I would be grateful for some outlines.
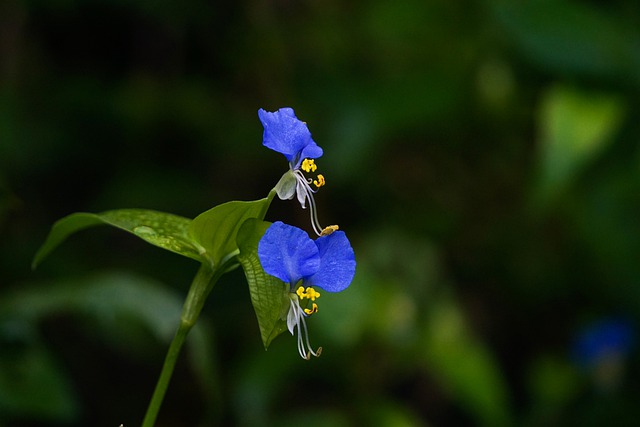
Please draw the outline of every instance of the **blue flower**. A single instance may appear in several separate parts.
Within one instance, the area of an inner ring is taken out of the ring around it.
[[[613,354],[627,354],[632,346],[633,340],[633,332],[629,323],[621,319],[615,318],[611,319],[605,319],[591,325],[583,329],[578,336],[574,344],[573,351],[575,358],[581,366],[591,366],[596,364],[605,358]]]
[[[296,195],[299,202],[304,209],[309,202],[312,227],[317,234],[321,235],[323,228],[319,223],[317,216],[317,211],[313,195],[325,182],[325,177],[319,173],[315,179],[305,177],[302,171],[309,173],[317,171],[317,166],[313,160],[323,156],[323,150],[313,140],[306,124],[298,119],[292,108],[282,108],[275,112],[268,112],[260,108],[258,114],[264,128],[263,139],[263,145],[284,155],[289,163],[289,169],[282,177],[275,188],[280,199],[285,200],[291,199]]]
[[[289,284],[290,307],[287,316],[287,326],[292,335],[297,327],[298,339],[298,351],[303,358],[309,359],[311,355],[319,356],[321,348],[315,351],[310,346],[305,318],[319,310],[315,301],[321,295],[314,287],[330,292],[340,292],[349,286],[354,276],[356,263],[354,252],[344,232],[340,231],[333,231],[315,240],[310,239],[305,231],[278,221],[272,224],[261,239],[258,246],[258,256],[265,272]],[[302,308],[300,302],[308,303],[305,299],[312,301],[312,308]]]
[[[259,109],[258,114],[264,128],[263,145],[284,155],[290,163],[292,169],[299,168],[301,163],[305,158],[314,159],[321,157],[324,151],[313,140],[305,122],[300,121],[296,116],[292,108],[282,108],[275,112],[268,112],[263,109]]]
[[[623,318],[604,318],[582,329],[574,340],[572,351],[574,359],[579,366],[591,372],[596,385],[605,390],[614,388],[620,381],[625,363],[628,358],[634,343],[634,330],[630,322]]]

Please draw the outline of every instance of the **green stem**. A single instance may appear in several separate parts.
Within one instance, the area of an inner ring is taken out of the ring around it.
[[[214,270],[206,261],[202,263],[193,281],[183,307],[179,326],[171,343],[160,375],[143,421],[142,427],[153,427],[157,417],[165,395],[181,350],[188,334],[196,322],[208,295],[220,276],[238,266],[237,251],[226,256]],[[275,188],[269,192],[267,197],[268,203],[263,208],[258,217],[262,219],[276,194]]]
[[[208,295],[220,276],[225,272],[224,265],[214,271],[208,264],[203,263],[199,269],[193,281],[183,307],[179,326],[168,350],[160,376],[150,402],[141,427],[153,427],[165,395],[179,355],[186,338],[189,332],[195,324]]]

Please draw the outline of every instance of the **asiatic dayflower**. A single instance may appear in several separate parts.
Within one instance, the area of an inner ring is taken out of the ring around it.
[[[297,343],[299,354],[305,359],[320,355],[322,347],[315,351],[311,348],[305,319],[319,310],[315,301],[321,294],[313,288],[319,288],[328,292],[341,292],[350,285],[354,276],[356,264],[354,252],[344,232],[335,231],[312,240],[305,231],[278,221],[273,223],[267,230],[258,244],[258,255],[264,271],[289,285],[289,308],[287,314],[287,326],[290,333],[294,336],[294,328],[297,329]],[[309,309],[308,302],[312,303]]]
[[[323,228],[319,223],[313,194],[326,183],[323,174],[318,174],[315,179],[306,177],[302,172],[315,173],[317,169],[315,160],[323,155],[323,150],[313,140],[306,124],[297,118],[292,108],[282,108],[274,112],[268,112],[263,109],[259,109],[258,114],[264,128],[263,139],[263,145],[284,155],[289,163],[289,169],[278,182],[275,188],[280,199],[288,200],[296,196],[302,207],[306,208],[307,201],[309,205],[312,227],[317,235],[321,235]]]
[[[573,358],[579,367],[591,373],[596,386],[604,390],[613,390],[623,377],[625,367],[635,344],[635,331],[632,324],[625,318],[614,317],[602,319],[585,327],[579,331],[573,342],[572,351]]]

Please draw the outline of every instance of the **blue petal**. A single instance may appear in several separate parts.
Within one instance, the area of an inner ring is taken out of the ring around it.
[[[602,320],[583,329],[578,336],[573,346],[573,354],[576,361],[581,365],[587,367],[601,363],[606,358],[616,354],[620,356],[626,356],[629,352],[633,344],[633,336],[634,332],[630,323],[626,319],[614,318]]]
[[[355,269],[356,265],[354,252],[344,232],[337,231],[329,235],[320,237],[315,242],[318,248],[321,261],[318,271],[312,276],[304,280],[306,286],[317,286],[329,292],[339,292],[345,289],[350,285],[355,273]]]
[[[313,159],[317,159],[323,155],[323,151],[321,147],[316,144],[312,139],[310,143],[305,146],[301,151],[298,160],[298,165],[295,166],[298,168],[300,163],[306,158]]]
[[[258,255],[262,266],[265,272],[289,284],[293,285],[303,278],[314,274],[320,266],[320,259],[318,247],[303,230],[278,221],[273,223],[267,230],[258,245]]]
[[[290,163],[294,161],[298,163],[295,167],[305,158],[317,158],[323,155],[323,151],[313,140],[306,124],[298,119],[295,114],[293,109],[289,108],[282,108],[275,112],[268,112],[263,109],[259,109],[258,114],[264,128],[263,139],[263,145],[284,155]]]

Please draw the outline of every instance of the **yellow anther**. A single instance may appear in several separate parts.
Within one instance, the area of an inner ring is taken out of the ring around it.
[[[340,229],[338,225],[329,225],[323,229],[320,235],[321,236],[327,236]]]
[[[317,304],[313,303],[311,309],[304,309],[304,312],[308,315],[314,314],[314,313],[318,312],[318,308]]]
[[[313,159],[306,159],[302,162],[301,169],[308,173],[310,172],[314,172],[317,170],[317,166],[314,161]]]
[[[301,286],[297,289],[296,293],[300,299],[304,299],[306,296],[306,294],[303,286]]]
[[[297,289],[296,293],[300,299],[304,299],[306,298],[312,300],[310,301],[315,301],[315,299],[320,297],[320,293],[316,291],[311,287],[307,287],[306,289],[302,286],[301,286]]]
[[[315,299],[320,297],[320,293],[316,291],[312,288],[311,287],[307,287],[306,290],[306,298],[308,298],[312,300],[310,301],[315,301]]]
[[[313,184],[317,187],[319,188],[325,185],[325,179],[323,175],[321,174],[320,173],[317,177],[317,179],[313,181]]]

